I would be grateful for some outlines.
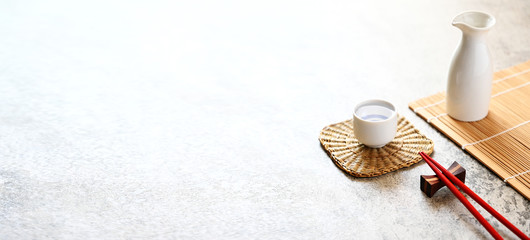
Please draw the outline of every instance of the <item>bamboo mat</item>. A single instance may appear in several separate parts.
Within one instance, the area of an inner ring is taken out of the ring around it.
[[[481,162],[530,201],[530,61],[518,65],[495,73],[493,80],[492,96],[488,116],[482,120],[475,122],[463,122],[452,119],[446,112],[445,91],[410,103],[409,108],[411,109]]]

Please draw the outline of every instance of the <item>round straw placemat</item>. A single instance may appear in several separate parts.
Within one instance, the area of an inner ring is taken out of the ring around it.
[[[322,145],[336,165],[351,175],[358,177],[372,177],[377,176],[394,171],[401,168],[410,166],[422,160],[421,156],[418,153],[422,151],[430,155],[433,151],[433,142],[422,134],[406,119],[400,115],[398,117],[398,125],[396,137],[388,144],[380,148],[371,148],[367,147],[358,141],[353,132],[353,121],[349,120],[327,126],[321,131],[319,139]]]

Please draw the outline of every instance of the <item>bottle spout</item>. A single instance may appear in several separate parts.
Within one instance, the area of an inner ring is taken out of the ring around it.
[[[454,18],[452,22],[452,25],[464,31],[469,31],[467,30],[476,31],[486,31],[492,28],[495,25],[496,19],[491,15],[483,12],[471,11],[461,13]]]

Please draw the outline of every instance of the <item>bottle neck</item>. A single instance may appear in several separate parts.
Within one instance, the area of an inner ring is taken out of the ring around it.
[[[463,31],[462,38],[462,42],[486,42],[486,40],[487,32],[466,31],[465,31]]]

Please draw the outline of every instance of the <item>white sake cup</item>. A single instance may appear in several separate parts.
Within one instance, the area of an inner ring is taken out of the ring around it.
[[[360,102],[354,109],[353,119],[354,133],[355,137],[362,143],[367,146],[373,148],[379,148],[384,146],[393,140],[397,131],[397,114],[395,106],[387,101],[376,99]]]

